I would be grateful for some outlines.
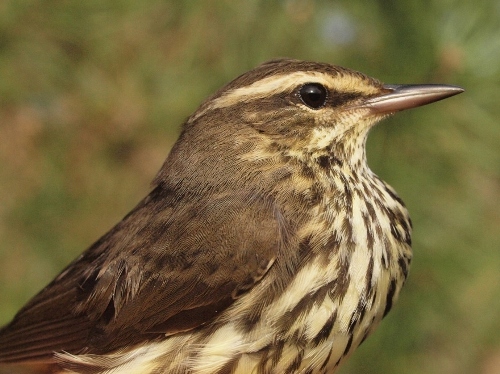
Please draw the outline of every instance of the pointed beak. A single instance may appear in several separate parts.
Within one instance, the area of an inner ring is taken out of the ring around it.
[[[388,114],[403,110],[425,105],[437,101],[465,92],[463,88],[457,86],[436,84],[425,84],[423,85],[385,85],[381,95],[372,97],[361,103],[360,107],[370,109],[373,114]]]

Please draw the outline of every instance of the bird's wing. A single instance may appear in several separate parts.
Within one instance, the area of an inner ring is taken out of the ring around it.
[[[100,353],[198,327],[209,322],[242,294],[249,291],[267,272],[273,263],[286,227],[285,221],[272,201],[249,193],[232,193],[203,199],[189,198],[164,191],[158,187],[116,226],[72,263],[51,283],[30,301],[0,333],[0,362],[50,361],[53,351],[65,351],[71,353]]]

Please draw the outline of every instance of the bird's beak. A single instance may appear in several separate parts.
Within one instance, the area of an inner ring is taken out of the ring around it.
[[[464,89],[457,86],[437,84],[426,84],[422,85],[384,85],[381,95],[371,97],[359,104],[359,107],[363,108],[370,109],[373,114],[387,114],[424,105],[450,97],[462,93]]]

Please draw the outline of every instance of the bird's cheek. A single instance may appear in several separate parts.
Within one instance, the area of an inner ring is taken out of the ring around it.
[[[336,127],[343,117],[343,113],[344,111],[334,107],[327,106],[317,111],[313,114],[314,121],[317,126],[332,127]]]

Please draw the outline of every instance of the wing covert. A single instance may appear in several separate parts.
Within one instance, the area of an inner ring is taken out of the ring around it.
[[[0,362],[18,362],[34,360],[50,361],[53,352],[63,350],[70,353],[101,353],[195,328],[208,323],[260,280],[274,262],[285,223],[273,201],[258,195],[246,192],[215,195],[208,199],[187,198],[158,187],[118,224],[72,263],[17,314],[11,323],[0,330]]]

